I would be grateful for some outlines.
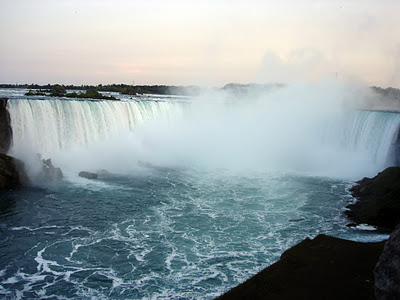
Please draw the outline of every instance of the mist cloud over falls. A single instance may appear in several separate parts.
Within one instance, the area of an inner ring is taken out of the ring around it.
[[[219,95],[207,96],[193,104],[191,112],[180,119],[167,123],[158,121],[136,132],[144,144],[148,149],[148,159],[158,164],[167,164],[189,166],[193,165],[243,170],[267,170],[298,171],[321,175],[351,177],[372,174],[390,162],[389,151],[392,135],[398,125],[396,118],[372,132],[374,118],[379,119],[379,115],[353,110],[354,106],[359,104],[361,93],[355,94],[354,89],[340,84],[335,81],[328,81],[319,85],[298,84],[276,89],[247,98],[243,97],[233,103],[231,98]],[[373,135],[366,140],[364,136]]]
[[[89,108],[85,102],[65,101],[55,110],[53,100],[43,101],[48,115],[64,110],[63,115],[45,119],[35,118],[31,120],[21,117],[12,119],[15,134],[13,152],[19,157],[26,156],[26,150],[31,149],[53,159],[54,164],[64,169],[73,171],[106,169],[112,172],[128,173],[137,171],[143,162],[156,166],[171,167],[221,168],[241,171],[266,170],[294,171],[320,175],[354,178],[374,174],[390,163],[390,148],[400,120],[397,114],[388,115],[353,110],[354,103],[359,102],[360,93],[354,95],[353,90],[333,80],[316,85],[298,84],[262,92],[244,94],[240,97],[223,93],[207,94],[188,103],[176,101],[166,102],[144,101],[91,103]],[[42,109],[35,101],[19,100],[19,103],[10,107],[12,117],[18,114],[39,114]],[[18,120],[24,120],[29,124],[20,124]],[[51,127],[52,133],[46,132]]]

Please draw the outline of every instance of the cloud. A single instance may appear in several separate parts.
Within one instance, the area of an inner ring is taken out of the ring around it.
[[[358,30],[362,32],[367,32],[373,30],[377,25],[376,19],[372,16],[370,15],[366,15],[368,16],[364,16],[362,21],[361,22],[358,27]]]
[[[320,67],[324,59],[322,53],[316,49],[309,47],[304,48],[295,49],[285,56],[281,56],[271,50],[267,51],[263,58],[261,68],[259,75],[259,80],[266,82],[290,82],[298,80],[311,80],[316,79],[320,73]]]
[[[394,57],[393,72],[390,77],[387,83],[393,87],[395,87],[400,88],[400,43],[397,44],[397,49],[395,50]]]

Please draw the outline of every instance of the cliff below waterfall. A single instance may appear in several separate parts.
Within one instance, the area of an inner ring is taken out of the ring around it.
[[[25,180],[25,176],[22,171],[23,169],[23,163],[20,161],[6,154],[10,147],[12,140],[12,131],[10,123],[10,118],[9,113],[7,109],[7,99],[3,98],[0,98],[0,189],[4,189],[11,188],[21,185]]]

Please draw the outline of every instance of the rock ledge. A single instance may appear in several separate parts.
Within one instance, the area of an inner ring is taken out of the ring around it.
[[[365,178],[358,182],[357,185],[352,188],[352,195],[358,199],[356,203],[346,206],[349,210],[344,213],[356,224],[368,224],[374,226],[383,231],[391,232],[400,221],[400,167],[389,167],[373,178]]]

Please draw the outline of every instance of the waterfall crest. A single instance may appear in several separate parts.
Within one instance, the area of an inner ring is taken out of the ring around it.
[[[174,115],[182,113],[182,108],[180,104],[171,102],[141,101],[72,101],[55,99],[51,100],[30,100],[23,99],[9,101],[8,108],[11,115],[11,124],[13,131],[13,146],[12,151],[17,153],[23,148],[27,147],[45,156],[50,156],[56,151],[67,149],[72,147],[89,145],[95,142],[105,140],[121,132],[132,131],[139,125],[149,120],[160,118],[169,118]]]

